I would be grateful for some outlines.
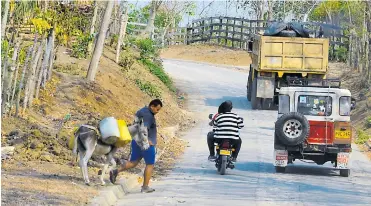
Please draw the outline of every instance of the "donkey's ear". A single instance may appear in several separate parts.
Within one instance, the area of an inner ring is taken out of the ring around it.
[[[139,118],[139,124],[142,124],[140,125],[144,124],[143,118]]]
[[[138,123],[139,121],[139,119],[135,114],[134,119],[134,123]]]

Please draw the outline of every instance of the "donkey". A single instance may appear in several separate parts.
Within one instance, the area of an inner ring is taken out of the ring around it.
[[[105,185],[104,176],[111,162],[113,168],[117,165],[113,157],[117,150],[116,146],[106,144],[99,138],[99,134],[98,129],[92,126],[88,125],[81,125],[75,133],[75,139],[73,151],[75,155],[79,154],[79,163],[85,183],[86,185],[90,185],[88,174],[87,164],[92,155],[97,156],[101,156],[105,154],[106,158],[103,169],[100,175],[100,180],[102,185]],[[142,148],[147,148],[148,140],[148,130],[146,126],[145,127],[142,118],[135,117],[134,123],[128,126],[129,132],[132,138],[141,144]]]

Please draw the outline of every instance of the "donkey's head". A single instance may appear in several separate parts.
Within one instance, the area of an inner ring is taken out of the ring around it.
[[[131,126],[133,127],[133,131],[134,135],[138,135],[138,139],[141,140],[148,139],[148,129],[144,124],[143,118],[139,118],[136,116],[135,115],[134,124]]]

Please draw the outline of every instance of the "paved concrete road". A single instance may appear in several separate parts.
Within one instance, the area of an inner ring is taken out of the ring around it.
[[[332,165],[328,163],[323,166],[295,161],[293,165],[289,166],[286,174],[276,174],[272,165],[273,157],[273,129],[276,116],[276,111],[252,111],[250,105],[246,99],[246,73],[195,63],[168,60],[163,63],[166,69],[176,81],[178,87],[189,93],[190,106],[193,111],[198,113],[202,120],[198,126],[185,134],[184,139],[189,140],[189,145],[182,159],[168,176],[157,182],[151,183],[157,192],[150,194],[139,194],[140,188],[135,188],[123,199],[119,201],[118,205],[215,205],[249,205],[371,205],[371,165],[364,155],[359,152],[356,146],[352,156],[352,169],[350,178],[339,177],[339,171],[332,169]],[[242,147],[235,170],[227,169],[227,175],[222,176],[217,173],[214,164],[207,161],[208,153],[206,141],[206,135],[210,128],[207,119],[210,112],[215,113],[219,104],[226,99],[232,100],[235,112],[245,118],[245,127],[242,131]]]

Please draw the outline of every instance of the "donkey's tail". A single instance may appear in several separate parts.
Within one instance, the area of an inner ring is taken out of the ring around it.
[[[78,148],[77,143],[79,136],[79,129],[81,128],[78,128],[74,135],[73,151],[73,154],[76,155],[78,154]]]

